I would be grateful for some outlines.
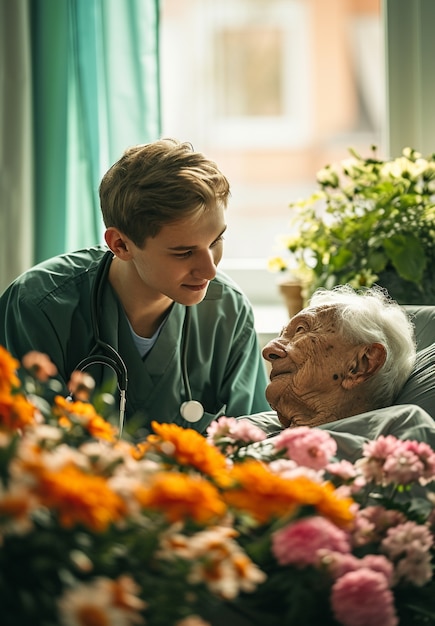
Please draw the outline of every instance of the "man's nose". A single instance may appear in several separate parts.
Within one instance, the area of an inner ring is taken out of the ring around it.
[[[212,251],[208,251],[197,258],[197,263],[192,273],[196,276],[202,279],[212,280],[216,275],[216,265],[214,257]]]
[[[262,354],[264,359],[271,361],[281,358],[285,358],[287,353],[283,345],[276,338],[268,343],[266,345],[263,349]]]

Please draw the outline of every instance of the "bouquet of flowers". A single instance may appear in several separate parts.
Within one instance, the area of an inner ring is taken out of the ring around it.
[[[335,441],[321,429],[291,428],[270,441],[246,420],[224,417],[213,423],[205,437],[192,430],[154,421],[152,435],[138,445],[119,437],[116,427],[97,413],[93,405],[85,401],[69,401],[59,396],[49,405],[42,399],[56,368],[42,355],[30,353],[20,364],[0,346],[0,601],[2,626],[212,626],[283,625],[338,626],[411,626],[435,624],[434,539],[434,501],[428,488],[435,477],[435,452],[425,444],[386,437],[367,445],[363,457],[356,464],[335,461]],[[87,382],[76,378],[74,384],[83,391]]]

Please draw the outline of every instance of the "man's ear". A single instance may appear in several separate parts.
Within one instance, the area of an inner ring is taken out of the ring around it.
[[[131,254],[130,250],[131,244],[130,240],[120,231],[114,227],[109,227],[105,232],[104,237],[107,244],[113,254],[122,260],[131,260]]]
[[[355,355],[354,359],[344,377],[342,381],[342,386],[346,389],[350,389],[366,381],[378,372],[384,364],[386,359],[386,349],[381,343],[374,343],[368,345],[362,346]]]

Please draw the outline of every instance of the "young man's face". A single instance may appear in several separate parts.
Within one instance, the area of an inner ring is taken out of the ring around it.
[[[226,229],[223,207],[217,206],[192,218],[187,218],[164,226],[156,237],[147,239],[142,250],[131,244],[133,255],[132,261],[141,279],[147,287],[158,294],[162,294],[179,303],[189,306],[201,302],[206,294],[209,283],[216,275],[216,268],[222,257],[223,251],[223,234]]]

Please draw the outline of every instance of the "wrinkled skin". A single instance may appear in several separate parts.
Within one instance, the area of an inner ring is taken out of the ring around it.
[[[267,344],[263,350],[263,357],[271,363],[270,382],[266,390],[266,397],[284,427],[315,426],[374,409],[366,382],[381,368],[385,361],[385,347],[379,343],[355,345],[341,336],[334,306],[328,305],[315,308],[305,309],[293,317],[278,337]]]

